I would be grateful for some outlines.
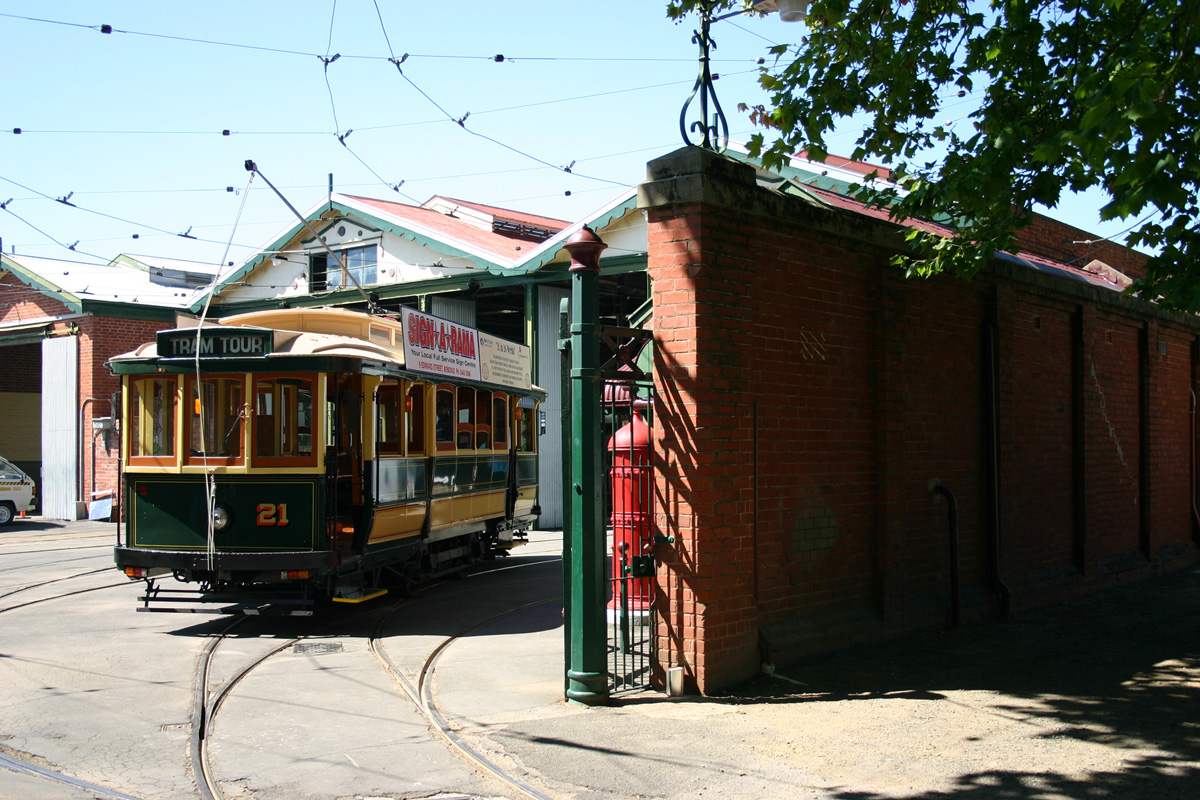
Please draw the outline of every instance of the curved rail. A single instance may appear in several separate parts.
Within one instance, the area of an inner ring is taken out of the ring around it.
[[[514,788],[531,800],[554,800],[493,763],[454,732],[432,698],[432,676],[438,658],[450,644],[470,632],[495,620],[525,609],[560,599],[560,594],[513,608],[466,626],[444,640],[425,658],[416,687],[389,657],[381,642],[381,633],[388,617],[413,600],[405,597],[379,613],[368,641],[370,649],[409,700],[457,755]],[[205,646],[198,666],[193,708],[190,752],[194,779],[202,800],[225,800],[208,761],[207,741],[213,729],[217,712],[234,687],[255,668],[272,656],[305,639],[322,634],[318,632],[285,641],[249,659],[213,693],[208,691],[209,671],[219,646],[237,626],[253,618],[237,617],[215,634]],[[535,564],[522,564],[496,568],[475,573],[467,578],[530,566]]]
[[[99,797],[108,798],[115,800],[140,800],[138,798],[93,784],[57,771],[52,770],[0,753],[0,767],[21,773],[45,778],[86,790],[86,791]]]
[[[104,567],[104,568],[93,570],[72,575],[31,584],[0,594],[0,599],[32,589],[56,583],[96,574],[113,572],[111,567]]]
[[[240,617],[233,620],[211,639],[202,653],[198,670],[193,710],[191,748],[191,757],[196,784],[203,800],[223,800],[224,796],[220,791],[208,760],[207,743],[217,712],[232,689],[257,666],[273,655],[297,643],[300,639],[287,640],[246,661],[222,686],[210,695],[208,691],[208,676],[214,655],[220,645],[234,628],[246,621],[249,617]]]
[[[554,799],[525,783],[493,762],[467,742],[452,729],[432,698],[432,676],[437,660],[449,645],[469,632],[513,613],[560,599],[563,595],[555,595],[504,611],[460,629],[440,643],[425,659],[416,686],[407,678],[387,653],[380,636],[384,623],[395,609],[391,609],[378,620],[369,640],[370,649],[401,688],[403,692],[434,729],[452,749],[469,763],[482,769],[520,792],[532,800],[552,800]]]
[[[42,603],[101,590],[129,586],[129,581],[115,584],[108,584],[79,590],[30,601],[12,606],[0,608],[0,613],[11,611]]]

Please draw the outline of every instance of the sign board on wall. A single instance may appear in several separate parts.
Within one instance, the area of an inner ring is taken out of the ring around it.
[[[402,306],[403,342],[406,368],[449,378],[473,380],[523,389],[531,388],[531,359],[528,347],[485,334],[467,326]]]

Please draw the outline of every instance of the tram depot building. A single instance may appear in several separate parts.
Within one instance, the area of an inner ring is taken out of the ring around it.
[[[904,245],[904,228],[847,196],[858,165],[799,165],[780,181],[736,158],[689,146],[650,162],[644,184],[576,224],[438,197],[421,207],[336,195],[307,216],[327,245],[355,255],[345,260],[384,308],[412,306],[533,347],[536,384],[548,390],[547,427],[538,444],[543,528],[563,524],[558,307],[569,292],[565,239],[585,222],[610,246],[601,258],[602,323],[650,328],[653,342],[653,533],[671,539],[657,546],[653,594],[657,677],[678,666],[691,690],[710,692],[753,676],[766,663],[784,664],[908,631],[974,623],[1196,564],[1199,544],[1195,417],[1200,319],[1164,313],[1121,292],[1140,271],[1144,256],[1039,216],[1020,236],[1018,252],[1003,254],[975,279],[909,279],[889,261]],[[71,518],[98,510],[117,488],[113,377],[105,362],[201,310],[213,268],[126,255],[102,267],[5,253],[0,271],[0,453],[40,478],[41,514]],[[210,317],[280,306],[363,305],[306,229],[296,224],[219,282]]]

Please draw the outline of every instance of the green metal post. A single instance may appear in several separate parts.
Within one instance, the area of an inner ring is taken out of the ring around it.
[[[563,680],[564,697],[571,687],[567,674],[571,668],[571,639],[572,628],[570,615],[564,612],[574,606],[571,600],[572,580],[572,532],[571,518],[572,494],[570,487],[571,463],[571,443],[570,432],[572,428],[571,405],[571,377],[570,300],[565,298],[560,301],[559,322],[560,380],[560,423],[562,434],[561,450],[562,454],[561,473],[566,479],[562,481],[563,547],[563,564],[564,652]]]
[[[569,597],[570,641],[567,699],[573,703],[592,706],[606,704],[609,697],[605,616],[606,595],[603,508],[601,369],[599,358],[599,258],[606,245],[586,226],[572,236],[564,246],[571,256],[572,295],[571,310],[571,466],[570,483],[571,507],[570,593]]]

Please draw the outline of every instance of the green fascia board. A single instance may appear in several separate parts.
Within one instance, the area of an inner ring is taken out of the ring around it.
[[[852,182],[832,178],[812,170],[785,165],[773,172],[800,185],[812,185],[853,198],[850,189]],[[759,169],[764,169],[760,160],[753,157],[748,154],[732,150],[726,150],[725,155],[753,166]]]
[[[471,281],[476,281],[481,289],[561,282],[569,280],[568,263],[554,263],[551,268],[532,274],[495,275],[487,272],[442,278],[429,279],[416,282],[371,285],[363,288],[368,294],[377,296],[379,302],[387,302],[400,298],[448,293],[466,290]],[[324,293],[223,303],[210,308],[210,316],[222,317],[237,314],[278,308],[285,302],[292,308],[310,308],[355,305],[363,302],[362,295],[352,288]],[[604,259],[602,263],[602,271],[607,274],[626,274],[646,271],[647,256],[635,254]]]
[[[613,222],[623,217],[632,211],[637,209],[637,196],[635,192],[623,202],[601,213],[593,219],[585,221],[586,225],[594,231],[601,231]],[[510,274],[516,273],[525,274],[537,271],[553,261],[563,249],[563,245],[569,236],[564,237],[560,234],[561,240],[556,247],[549,248],[514,267],[505,271]],[[573,225],[564,230],[573,233],[578,229]],[[604,269],[610,261],[605,260]],[[646,260],[643,255],[642,260],[644,266]]]
[[[780,175],[785,184],[778,189],[788,194],[799,195],[826,206],[830,205],[819,197],[802,191],[804,186],[812,186],[837,193],[851,199],[857,199],[851,188],[855,183],[833,178],[816,171],[785,165],[775,173]],[[937,214],[930,221],[951,227],[961,227],[964,220],[945,214]],[[725,154],[733,158],[763,169],[760,161],[744,153],[728,150]]]
[[[177,313],[185,309],[136,303],[85,300],[80,304],[82,312],[104,317],[151,321],[162,321],[174,323]]]
[[[202,374],[292,372],[360,372],[363,365],[363,361],[339,356],[299,356],[295,357],[257,358],[235,358],[199,359],[199,370]],[[152,357],[108,362],[111,372],[115,375],[166,374],[195,374],[198,362],[192,358],[164,358]]]
[[[382,231],[388,232],[449,256],[465,258],[476,263],[481,271],[503,273],[509,270],[496,263],[456,247],[443,240],[415,232],[394,222],[339,202],[329,201],[311,213],[306,219],[316,229],[321,216],[332,210],[340,214],[355,217]],[[217,286],[218,290],[230,283],[240,281],[270,257],[269,253],[281,249],[302,231],[308,231],[303,224],[298,223],[286,233],[272,242],[258,254],[224,279]],[[337,292],[322,295],[325,299],[321,304],[336,303]],[[201,295],[200,299],[189,309],[194,312],[199,312],[207,295]]]
[[[75,295],[68,292],[55,284],[28,270],[17,262],[0,254],[0,264],[25,284],[49,295],[76,313],[82,313],[83,309],[82,301]]]

